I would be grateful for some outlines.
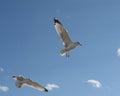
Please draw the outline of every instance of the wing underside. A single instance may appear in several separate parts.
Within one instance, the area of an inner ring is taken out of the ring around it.
[[[72,42],[67,31],[61,23],[56,22],[55,25],[56,30],[64,46],[66,47]]]
[[[38,86],[34,85],[30,85],[26,84],[26,86],[36,89],[41,91],[45,91],[45,88]]]
[[[37,89],[41,91],[46,91],[47,93],[48,90],[36,82],[30,81],[26,84],[26,85],[33,88]]]

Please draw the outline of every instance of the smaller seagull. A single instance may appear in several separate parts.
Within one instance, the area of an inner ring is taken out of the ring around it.
[[[67,55],[65,56],[68,57],[69,57],[69,51],[70,51],[80,45],[83,45],[79,43],[81,42],[72,42],[72,40],[71,40],[67,31],[62,24],[58,19],[54,17],[54,22],[55,28],[63,44],[65,48],[66,49],[61,50],[60,52],[61,56]]]
[[[44,87],[42,86],[38,83],[31,80],[20,75],[18,76],[13,76],[12,78],[15,80],[17,80],[16,85],[19,89],[20,88],[24,86],[24,85],[37,89],[41,91],[48,92],[48,90]]]

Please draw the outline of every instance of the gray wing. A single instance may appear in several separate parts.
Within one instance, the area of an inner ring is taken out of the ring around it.
[[[34,82],[32,80],[24,78],[25,77],[19,76],[13,76],[13,79],[17,80],[16,85],[19,89],[20,88],[24,86],[24,85],[37,89],[41,91],[48,92],[48,90],[44,87],[39,84],[40,83]]]
[[[48,92],[48,90],[44,87],[39,84],[40,83],[34,82],[32,80],[28,79],[27,84],[26,82],[27,86],[37,89],[41,91]]]
[[[58,34],[59,35],[64,46],[67,47],[71,42],[72,44],[72,42],[67,31],[61,23],[57,18],[54,18],[54,22],[55,28]]]

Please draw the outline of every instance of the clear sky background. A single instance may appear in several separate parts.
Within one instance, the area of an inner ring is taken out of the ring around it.
[[[120,75],[119,77],[120,69],[120,0],[0,0],[0,96],[120,96]],[[68,59],[64,56],[65,57],[60,56],[60,50],[64,48],[55,30],[54,26],[53,17],[57,17],[68,30],[72,40],[81,42],[83,46],[81,48],[80,46],[70,52],[70,58]],[[35,81],[46,87],[49,83],[57,86],[51,90],[47,93],[41,92],[37,90],[27,87],[20,88],[20,89],[15,86],[15,82],[12,78],[13,75],[22,75]]]

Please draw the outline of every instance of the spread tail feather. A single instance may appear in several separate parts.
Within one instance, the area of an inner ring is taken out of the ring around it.
[[[60,55],[62,56],[66,55],[69,51],[66,49],[64,49],[60,51]]]

